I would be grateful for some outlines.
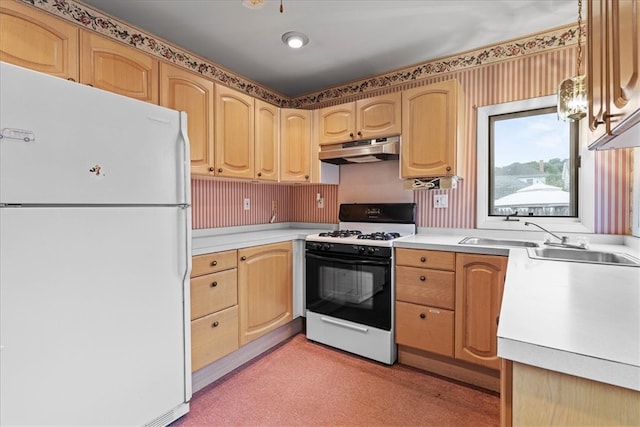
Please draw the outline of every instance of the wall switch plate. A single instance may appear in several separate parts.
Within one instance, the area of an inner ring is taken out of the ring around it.
[[[250,210],[250,199],[248,198],[244,198],[243,202],[243,206],[244,210]]]
[[[447,208],[448,206],[448,194],[434,194],[433,199],[433,203],[435,208]]]

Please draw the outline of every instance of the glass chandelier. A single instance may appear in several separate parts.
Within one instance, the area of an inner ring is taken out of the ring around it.
[[[578,0],[578,38],[577,59],[576,76],[565,80],[560,83],[558,90],[558,101],[557,110],[558,118],[564,121],[577,121],[586,116],[588,107],[586,86],[585,81],[585,75],[580,73],[581,69],[582,55],[581,35],[582,29],[582,0]]]

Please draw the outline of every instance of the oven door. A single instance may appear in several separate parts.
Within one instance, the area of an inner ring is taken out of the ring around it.
[[[372,258],[364,256],[323,253],[306,250],[306,309],[315,313],[322,314],[389,331],[392,324],[392,297],[391,258]]]

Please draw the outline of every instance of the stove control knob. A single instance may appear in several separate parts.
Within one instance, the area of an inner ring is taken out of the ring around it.
[[[316,250],[320,249],[321,244],[313,242],[308,242],[307,244],[307,248],[312,250]]]
[[[367,250],[368,254],[374,254],[375,252],[375,248],[373,247],[369,247]]]
[[[323,243],[321,249],[324,250],[329,250],[331,247],[332,246],[328,243]]]
[[[366,249],[364,246],[359,246],[358,248],[358,252],[360,253],[364,253]]]

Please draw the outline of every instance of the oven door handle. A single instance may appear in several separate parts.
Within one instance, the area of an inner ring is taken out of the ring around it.
[[[352,265],[361,265],[384,266],[389,266],[391,261],[381,261],[366,259],[351,260],[329,256],[318,255],[307,252],[306,255],[307,258],[311,258],[319,260],[332,261]]]
[[[323,316],[319,318],[324,322],[354,330],[365,333],[368,332],[368,328],[360,326],[350,324],[331,319]]]

